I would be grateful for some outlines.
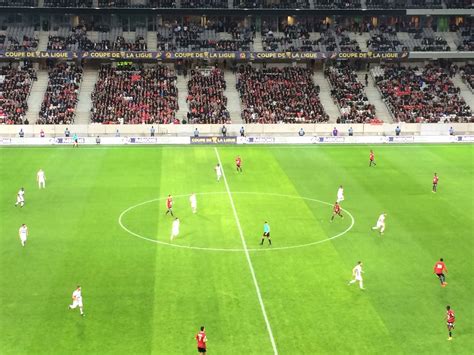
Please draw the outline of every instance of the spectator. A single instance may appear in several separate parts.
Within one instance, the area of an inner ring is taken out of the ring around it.
[[[401,130],[399,126],[397,126],[395,130],[396,137],[397,136],[399,136],[401,132]]]
[[[116,129],[115,137],[120,137],[120,134],[119,129]]]
[[[96,144],[100,144],[101,143],[101,139],[98,135],[96,138]]]
[[[64,132],[64,136],[67,138],[68,137],[70,137],[70,132],[67,127]]]
[[[221,129],[222,136],[225,137],[226,137],[227,133],[227,129],[224,124]]]
[[[353,130],[351,126],[348,131],[348,135],[351,136],[353,136]]]
[[[299,136],[302,137],[305,135],[305,132],[303,128],[300,128],[299,132],[298,133]]]
[[[19,137],[22,138],[24,137],[24,132],[22,128],[21,128],[19,132]]]
[[[60,62],[49,69],[49,79],[44,98],[41,106],[37,123],[44,124],[71,124],[74,120],[76,104],[77,104],[80,85],[82,78],[82,68],[72,63]]]
[[[22,65],[19,65],[11,63],[7,65],[0,66],[0,124],[23,124],[23,118],[28,108],[27,100],[34,80],[36,80],[36,72],[30,62],[26,62]]]
[[[40,133],[40,137],[43,138],[45,137],[45,133],[43,129],[41,129]]]
[[[242,102],[242,118],[245,123],[292,123],[303,122],[308,123],[323,122],[328,120],[328,115],[325,113],[319,97],[319,87],[314,84],[311,70],[300,67],[266,68],[259,70],[248,65],[240,67],[237,76],[237,86]]]
[[[332,133],[333,136],[337,136],[338,135],[338,131],[336,127],[334,127]]]
[[[99,77],[92,94],[93,107],[92,112],[92,122],[110,124],[115,124],[122,121],[126,124],[153,123],[167,124],[180,122],[176,120],[176,113],[179,108],[178,102],[175,71],[163,65],[144,67],[131,66],[123,68],[114,68],[110,65],[103,65],[99,71]]]
[[[226,87],[223,71],[214,67],[211,71],[192,70],[190,79],[188,83],[188,94],[186,101],[189,106],[189,111],[187,115],[188,119],[191,123],[230,123],[230,115],[226,107],[227,103],[227,97],[223,94]]]
[[[245,137],[245,131],[243,125],[240,130],[240,135],[241,137]]]
[[[195,128],[194,133],[194,137],[199,137],[199,133],[198,128]]]
[[[394,116],[403,122],[418,123],[428,122],[433,123],[440,122],[470,122],[474,121],[471,109],[460,95],[460,89],[456,87],[449,77],[448,67],[442,62],[433,62],[422,68],[388,64],[380,68],[374,68],[375,80],[382,93],[382,97]]]
[[[155,136],[155,129],[153,125],[150,130],[150,136],[153,137]]]
[[[453,128],[452,125],[449,129],[449,135],[454,136],[455,133]]]

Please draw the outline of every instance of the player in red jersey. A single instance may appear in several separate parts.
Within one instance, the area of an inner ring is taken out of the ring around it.
[[[432,192],[435,193],[437,192],[437,185],[439,180],[439,176],[438,178],[437,173],[434,173],[433,179],[433,183]]]
[[[197,339],[197,344],[198,352],[201,353],[206,353],[207,351],[206,347],[207,345],[207,337],[205,331],[205,327],[203,326],[201,326],[200,331],[195,337],[196,341]]]
[[[455,324],[455,314],[454,312],[449,305],[446,307],[447,311],[446,315],[447,319],[447,323],[448,333],[449,335],[448,340],[452,340],[452,331],[454,328]]]
[[[444,288],[447,284],[445,281],[445,277],[444,272],[446,272],[447,274],[448,271],[442,257],[441,259],[437,262],[436,263],[434,267],[434,272],[440,280],[442,288],[443,286]]]
[[[330,221],[332,222],[335,216],[335,215],[339,215],[342,219],[343,217],[343,216],[341,212],[341,208],[338,202],[336,202],[333,207],[333,214]]]
[[[369,162],[369,167],[373,166],[372,165],[376,166],[375,160],[375,156],[372,149],[371,151],[370,149]]]
[[[173,211],[172,210],[173,200],[171,195],[168,195],[168,197],[166,201],[166,205],[167,209],[166,216],[169,213],[174,217]]]
[[[241,156],[237,156],[235,160],[236,165],[236,169],[238,172],[242,172],[242,166],[241,168],[242,162],[242,161],[240,157]]]

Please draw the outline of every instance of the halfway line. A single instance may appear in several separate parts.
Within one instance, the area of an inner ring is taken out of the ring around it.
[[[222,171],[222,174],[225,185],[230,201],[233,212],[239,232],[244,251],[249,267],[260,305],[272,346],[275,355],[279,353],[278,352],[270,323],[268,318],[263,300],[250,256],[244,236],[243,232],[233,199],[226,177],[223,166],[221,161],[220,156],[216,147],[214,147],[215,152],[220,166]]]

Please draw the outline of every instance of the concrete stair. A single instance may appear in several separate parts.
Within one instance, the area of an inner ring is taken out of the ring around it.
[[[90,69],[84,69],[83,77],[78,98],[78,102],[76,110],[75,124],[90,124],[90,111],[92,107],[92,102],[91,95],[94,89],[95,84],[98,78],[98,70]]]
[[[151,51],[157,51],[157,39],[156,32],[152,31],[147,31],[147,38],[146,38],[148,50]]]
[[[239,124],[243,123],[241,116],[241,106],[240,97],[238,92],[236,88],[236,76],[230,71],[225,71],[226,89],[224,94],[227,98],[228,102],[227,103],[227,108],[230,114],[231,119],[232,123]]]
[[[365,87],[365,92],[369,101],[369,103],[375,106],[376,113],[376,117],[381,120],[387,123],[393,123],[394,121],[393,117],[385,103],[383,101],[380,93],[377,87],[373,78],[369,72],[368,79],[368,85],[369,86]],[[365,84],[365,77],[366,71],[362,71],[357,73],[360,82]]]
[[[259,52],[263,51],[262,38],[261,33],[257,31],[256,36],[254,39],[253,47],[254,51]]]
[[[435,34],[439,35],[438,34],[445,38],[448,44],[448,45],[451,49],[451,51],[455,51],[457,50],[457,46],[455,41],[459,40],[458,39],[457,33],[449,32],[439,32]]]
[[[38,40],[39,38],[38,49],[40,51],[46,51],[47,49],[48,40],[49,36],[49,32],[47,31],[40,31],[39,33]]]
[[[27,101],[28,106],[28,110],[25,117],[31,124],[36,123],[41,106],[48,83],[48,75],[47,71],[43,70],[37,72],[37,81],[33,82],[30,94]]]
[[[369,34],[364,32],[362,35],[361,35],[357,33],[352,33],[348,36],[352,39],[355,39],[359,45],[359,46],[363,52],[368,50],[367,43],[367,42],[370,38],[370,36]]]
[[[179,109],[177,113],[177,118],[181,120],[187,118],[188,106],[186,102],[186,98],[188,94],[188,90],[187,85],[189,76],[186,77],[186,78],[181,75],[178,75],[177,78],[176,86],[178,90],[178,101]]]
[[[458,74],[457,73],[453,79],[452,79],[455,86],[459,87],[461,91],[461,97],[464,98],[465,102],[470,106],[471,110],[474,110],[474,94],[471,90],[463,81],[459,73]]]
[[[233,0],[228,0],[228,7],[229,9],[233,9],[234,7]]]
[[[313,77],[313,82],[320,87],[320,93],[319,95],[323,106],[325,111],[329,116],[329,123],[336,123],[337,118],[340,116],[340,112],[337,106],[334,102],[330,94],[330,88],[329,84],[322,71],[316,71]]]

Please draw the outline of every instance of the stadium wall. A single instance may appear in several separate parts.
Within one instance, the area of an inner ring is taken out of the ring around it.
[[[227,129],[227,136],[240,136],[240,128],[244,127],[246,136],[266,137],[279,136],[297,136],[302,127],[306,136],[331,136],[334,128],[338,130],[338,136],[348,136],[348,131],[351,126],[355,136],[387,136],[394,135],[397,125],[401,130],[401,135],[422,136],[448,136],[450,127],[453,127],[455,134],[474,134],[474,123],[451,123],[447,124],[439,123],[430,124],[426,123],[420,124],[407,123],[391,124],[386,123],[377,125],[371,124],[251,124],[233,124],[225,125]],[[66,127],[72,133],[84,137],[114,137],[119,130],[120,136],[130,136],[143,137],[150,136],[151,127],[154,127],[156,136],[180,137],[192,137],[197,127],[200,136],[221,136],[222,125],[205,125],[182,124],[152,125],[147,124],[133,125],[110,125],[90,124],[86,125],[0,125],[0,137],[7,138],[19,137],[19,133],[22,129],[25,137],[39,137],[42,130],[46,137],[63,137]]]

